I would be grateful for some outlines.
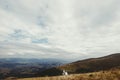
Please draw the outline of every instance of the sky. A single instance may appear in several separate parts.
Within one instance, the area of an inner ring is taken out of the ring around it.
[[[0,58],[47,58],[68,59],[73,59],[75,60],[87,58],[98,57],[115,53],[119,53],[120,51],[120,4],[120,0],[0,0]]]

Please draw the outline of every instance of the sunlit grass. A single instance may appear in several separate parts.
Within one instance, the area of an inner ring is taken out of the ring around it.
[[[30,78],[16,79],[19,80],[120,80],[120,69],[111,69],[113,70],[105,71],[95,72],[91,73],[81,74],[73,74],[66,76],[60,76],[46,77],[42,77]]]

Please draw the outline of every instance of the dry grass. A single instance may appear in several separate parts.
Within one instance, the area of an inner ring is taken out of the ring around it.
[[[82,74],[76,74],[65,76],[61,76],[47,77],[42,77],[34,78],[30,78],[16,79],[17,80],[120,80],[120,69],[112,69],[114,70],[104,71],[97,72]]]

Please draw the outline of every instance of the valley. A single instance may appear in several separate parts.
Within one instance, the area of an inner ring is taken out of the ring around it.
[[[119,64],[120,58],[120,53],[115,53],[117,54],[113,54],[101,57],[96,58],[92,58],[83,60],[81,60],[73,62],[68,62],[63,60],[51,59],[1,59],[0,62],[0,80],[94,80],[119,80],[120,72],[120,62]],[[64,70],[70,74],[66,76],[62,76],[62,71]],[[100,79],[103,78],[105,79]],[[109,78],[111,79],[106,79]]]

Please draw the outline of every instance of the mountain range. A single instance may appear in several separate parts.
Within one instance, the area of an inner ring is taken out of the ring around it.
[[[84,73],[95,72],[100,71],[109,70],[113,68],[120,67],[120,53],[115,53],[117,54],[112,54],[107,56],[96,58],[91,58],[68,63],[67,61],[55,59],[21,59],[17,58],[7,59],[0,59],[0,79],[6,78],[8,77],[25,78],[35,77],[50,76],[55,76],[62,75],[62,71],[64,70],[68,72],[68,74],[75,74]]]
[[[50,68],[62,65],[66,63],[67,62],[62,60],[56,59],[32,59],[18,58],[3,58],[1,59],[0,60],[0,79],[2,79],[8,77],[12,77],[10,76],[15,77],[21,77],[19,78],[24,77],[33,77],[38,75],[39,77],[38,73],[40,73],[40,72]]]

